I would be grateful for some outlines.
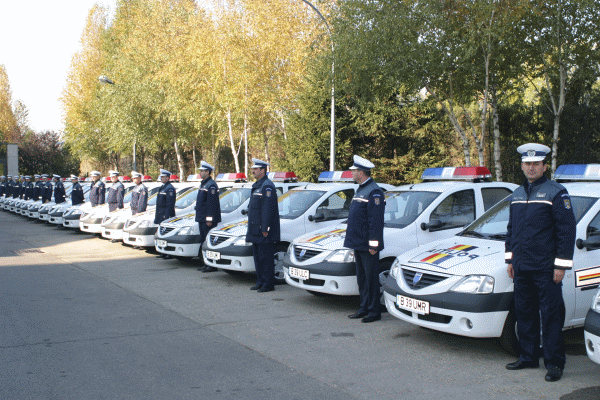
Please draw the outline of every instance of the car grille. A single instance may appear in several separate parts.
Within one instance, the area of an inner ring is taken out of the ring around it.
[[[176,228],[172,227],[164,227],[162,226],[158,229],[160,229],[160,235],[164,235],[169,233],[173,231]]]
[[[448,277],[436,275],[424,273],[421,279],[415,285],[413,282],[415,275],[418,272],[406,269],[402,269],[404,279],[408,286],[412,289],[421,289],[445,280]]]
[[[228,236],[224,236],[210,235],[210,242],[212,246],[217,245],[222,243],[229,239],[229,237]]]
[[[303,248],[298,247],[294,246],[294,252],[295,258],[299,261],[304,261],[314,257],[322,253],[322,251],[318,250]]]

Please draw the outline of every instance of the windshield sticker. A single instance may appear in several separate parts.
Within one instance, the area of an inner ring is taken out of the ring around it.
[[[424,254],[430,254],[420,260],[414,259],[410,261],[417,262],[422,262],[434,265],[440,265],[445,262],[456,257],[469,257],[471,260],[480,256],[473,254],[469,254],[469,251],[477,249],[477,246],[462,245],[458,245],[447,249],[433,249],[426,252],[417,257],[417,259],[422,257]]]
[[[248,221],[246,220],[244,221],[243,221],[232,224],[225,226],[219,230],[223,231],[227,231],[238,226],[244,225],[248,223]]]
[[[600,284],[600,266],[595,266],[597,267],[593,267],[581,270],[575,271],[576,281],[575,280],[576,287],[584,287],[589,286],[596,285]]]
[[[311,243],[318,243],[332,237],[340,237],[345,236],[346,229],[338,229],[329,232],[326,234],[316,236],[306,241],[306,242]]]

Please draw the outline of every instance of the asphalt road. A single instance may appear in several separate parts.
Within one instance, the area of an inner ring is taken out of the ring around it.
[[[384,314],[381,322],[363,324],[345,317],[357,309],[357,298],[317,297],[284,284],[274,292],[259,294],[249,290],[253,276],[232,276],[222,272],[204,274],[196,271],[193,263],[158,259],[154,255],[91,236],[0,211],[0,399],[183,399],[410,399],[600,399],[600,367],[586,358],[581,328],[567,332],[567,363],[563,379],[556,383],[544,382],[545,369],[508,372],[503,366],[515,359],[503,352],[495,340],[458,337],[416,327]]]

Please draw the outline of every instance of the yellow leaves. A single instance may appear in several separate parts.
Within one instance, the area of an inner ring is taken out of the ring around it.
[[[8,76],[4,65],[0,65],[0,141],[14,141],[18,133],[18,125],[13,111],[12,102],[12,93]]]

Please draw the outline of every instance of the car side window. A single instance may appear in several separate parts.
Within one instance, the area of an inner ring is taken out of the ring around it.
[[[277,196],[277,197],[281,196],[283,193],[283,188],[279,187],[276,188]]]
[[[511,189],[506,188],[496,187],[494,188],[484,188],[483,187],[481,191],[484,205],[484,211],[488,210],[500,201],[512,193]]]
[[[348,189],[340,191],[333,194],[323,201],[317,208],[316,213],[324,215],[324,221],[342,219],[347,218],[349,214],[350,204],[355,193],[354,189]]]
[[[475,195],[473,190],[463,190],[450,195],[441,202],[432,213],[429,220],[438,220],[442,222],[442,225],[440,229],[448,229],[462,227],[475,220]]]
[[[586,233],[587,239],[591,239],[593,238],[599,241],[600,237],[600,212],[599,212],[590,223],[586,229]],[[600,249],[600,244],[598,245],[593,245],[588,247],[588,249]]]

